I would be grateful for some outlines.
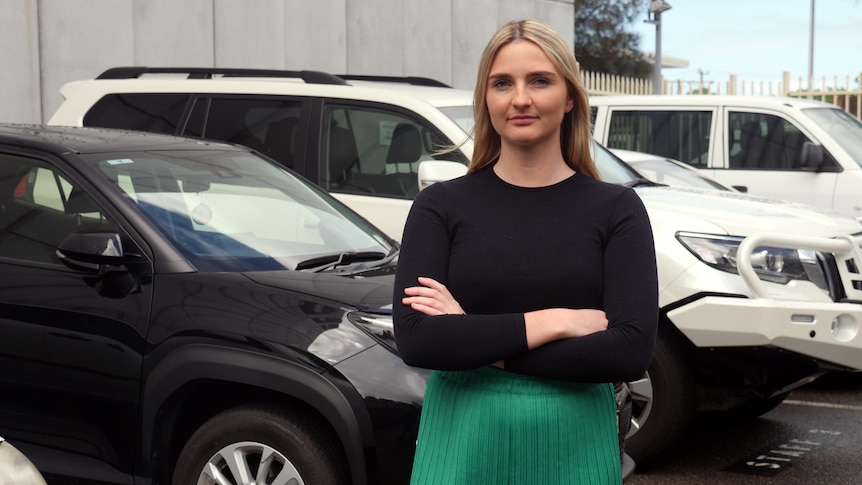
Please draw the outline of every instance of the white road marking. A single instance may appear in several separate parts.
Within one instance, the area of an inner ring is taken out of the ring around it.
[[[858,411],[862,411],[862,406],[858,405],[840,404],[829,403],[821,402],[805,401],[793,400],[785,400],[782,404],[798,405],[803,406],[816,407],[847,410]]]

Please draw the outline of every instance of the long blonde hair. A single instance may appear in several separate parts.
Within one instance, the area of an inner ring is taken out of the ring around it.
[[[565,162],[574,170],[588,176],[599,179],[599,174],[591,155],[590,113],[587,94],[581,82],[574,54],[559,34],[549,26],[536,20],[509,21],[500,28],[488,43],[482,55],[478,71],[473,106],[475,123],[472,132],[474,143],[473,154],[468,173],[475,172],[496,162],[500,156],[501,140],[491,123],[486,100],[488,78],[495,55],[504,46],[518,39],[530,41],[537,45],[548,57],[565,78],[569,96],[574,102],[574,108],[564,115],[560,131],[562,154]]]

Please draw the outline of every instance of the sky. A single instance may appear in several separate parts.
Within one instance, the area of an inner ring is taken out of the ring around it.
[[[834,77],[838,76],[838,87],[846,87],[846,75],[851,77],[850,87],[857,87],[855,79],[862,71],[862,0],[666,0],[672,7],[661,14],[661,55],[688,60],[689,68],[664,68],[662,74],[666,80],[696,81],[701,80],[725,83],[734,72],[740,81],[781,81],[783,71],[790,71],[793,84],[800,78],[807,78],[809,67],[811,6],[814,2],[813,74],[817,88],[823,76],[827,76],[827,86],[832,86]],[[644,22],[645,14],[629,28],[641,34],[640,49],[645,52],[654,53],[656,44],[656,26]]]

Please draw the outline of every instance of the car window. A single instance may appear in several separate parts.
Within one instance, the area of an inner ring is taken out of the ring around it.
[[[251,153],[229,150],[223,151],[211,150],[145,151],[88,154],[82,156],[96,166],[106,182],[116,185],[172,244],[185,255],[199,271],[256,271],[298,268],[303,261],[329,255],[364,253],[387,254],[393,249],[389,240],[341,204],[327,197],[321,190],[281,167]]]
[[[654,154],[682,161],[691,165],[702,168],[707,166],[712,116],[712,111],[662,111],[613,110],[607,140],[607,147]]]
[[[329,104],[324,107],[320,149],[322,185],[331,191],[412,199],[419,192],[417,172],[420,161],[439,159],[462,161],[459,157],[460,152],[441,154],[435,153],[453,144],[427,124],[393,111],[369,106]]]
[[[274,98],[247,96],[230,97],[199,98],[195,103],[183,134],[245,145],[262,153],[290,168],[295,168],[298,153],[300,116],[302,112],[302,101],[284,97]]]
[[[85,115],[82,126],[124,129],[161,133],[176,134],[190,96],[186,94],[160,93],[155,94],[149,93],[109,94],[100,99]]]
[[[728,112],[729,155],[729,169],[775,170],[799,170],[803,142],[811,141],[796,126],[784,119],[774,115],[762,113],[732,111]]]
[[[9,154],[0,154],[0,193],[2,212],[0,219],[0,257],[45,263],[61,264],[56,252],[61,241],[72,233],[106,230],[117,231],[116,227],[100,209],[92,198],[85,192],[43,161]]]
[[[803,110],[805,114],[815,121],[818,125],[831,134],[834,140],[849,154],[851,159],[855,160],[858,165],[862,166],[862,122],[846,111],[836,107],[828,108],[813,108]],[[837,161],[835,164],[837,169]]]

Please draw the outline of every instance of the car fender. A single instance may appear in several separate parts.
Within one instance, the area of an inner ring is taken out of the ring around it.
[[[142,402],[142,458],[145,469],[151,469],[159,425],[160,412],[168,400],[187,383],[202,379],[227,381],[274,391],[302,401],[320,413],[330,424],[343,444],[350,467],[353,484],[364,484],[366,475],[364,450],[373,440],[370,419],[365,411],[361,398],[351,386],[348,391],[345,385],[339,385],[314,369],[295,362],[242,349],[206,344],[189,344],[172,350],[158,361],[146,377]]]

